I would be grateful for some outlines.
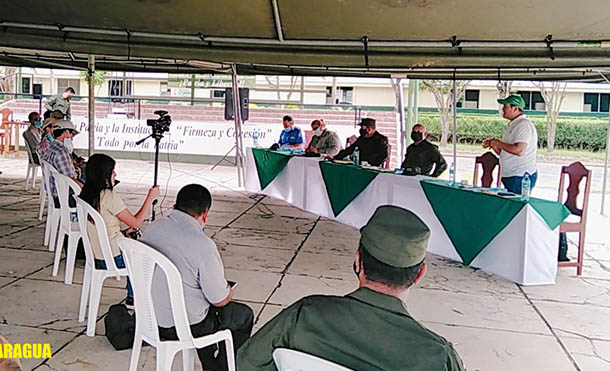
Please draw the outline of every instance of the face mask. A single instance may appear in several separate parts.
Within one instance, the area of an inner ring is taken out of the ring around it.
[[[360,129],[359,132],[360,136],[363,136],[367,134],[367,130],[365,129]]]
[[[34,123],[35,128],[40,128],[42,126],[42,122],[40,120],[36,120]]]
[[[316,128],[313,132],[313,135],[316,136],[320,136],[322,135],[322,131],[319,127],[317,130]]]
[[[285,128],[284,129],[285,132],[289,132],[293,129],[291,127],[287,127]]]
[[[420,132],[413,131],[412,133],[411,131],[411,138],[414,142],[418,142],[422,140],[423,138],[423,134]]]
[[[66,148],[70,154],[71,153],[73,152],[73,144],[72,139],[65,139],[63,143]]]
[[[50,133],[47,133],[46,136],[50,143],[53,143],[54,141],[54,139]]]

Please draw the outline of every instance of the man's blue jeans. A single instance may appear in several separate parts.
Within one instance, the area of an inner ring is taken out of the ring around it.
[[[524,176],[514,176],[512,177],[502,177],[502,182],[505,188],[510,192],[517,194],[521,194],[521,186]],[[530,189],[533,189],[535,187],[537,179],[537,171],[536,173],[530,175],[530,179],[531,185]]]
[[[124,268],[126,267],[122,254],[121,255],[115,256],[114,259],[117,268]],[[97,269],[101,269],[106,270],[107,268],[105,261],[106,260],[100,259],[94,259],[95,267]],[[132,287],[129,280],[129,277],[127,277],[127,296],[129,297],[133,297],[133,292]]]

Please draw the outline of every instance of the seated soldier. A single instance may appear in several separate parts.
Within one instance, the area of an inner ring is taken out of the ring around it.
[[[309,145],[307,148],[306,153],[335,156],[341,149],[340,139],[336,133],[326,129],[326,123],[322,120],[315,120],[310,124],[313,131],[313,136]]]
[[[428,227],[412,212],[395,206],[380,206],[361,231],[360,244],[355,256],[354,271],[358,278],[360,288],[345,296],[330,296],[316,295],[303,298],[284,310],[260,329],[238,352],[237,365],[240,371],[275,371],[272,353],[276,348],[288,348],[319,357],[355,370],[387,370],[448,371],[465,370],[460,357],[448,341],[422,326],[407,311],[406,300],[409,288],[422,278],[426,268],[424,260],[430,234]]]
[[[429,175],[433,177],[439,177],[447,167],[447,163],[442,155],[439,151],[437,146],[427,141],[428,134],[424,126],[420,124],[415,124],[411,133],[411,139],[415,142],[408,146],[404,160],[401,166],[405,175]],[[432,172],[433,167],[434,171]]]
[[[353,154],[355,149],[359,149],[360,162],[366,162],[373,166],[380,166],[388,159],[388,138],[380,133],[376,130],[376,121],[371,118],[362,118],[359,131],[360,135],[356,141],[348,147],[335,155],[328,158],[341,159]]]

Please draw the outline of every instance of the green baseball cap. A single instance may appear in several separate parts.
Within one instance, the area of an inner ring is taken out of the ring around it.
[[[519,95],[510,95],[510,96],[504,99],[499,99],[496,101],[500,104],[508,104],[512,105],[517,106],[521,109],[525,109],[525,102],[523,98]]]
[[[385,205],[378,208],[365,226],[361,228],[360,244],[376,259],[388,265],[399,268],[410,267],[421,263],[424,259],[430,236],[430,230],[420,218],[410,211],[396,206]]]

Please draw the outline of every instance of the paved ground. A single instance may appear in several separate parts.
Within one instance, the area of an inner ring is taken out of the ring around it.
[[[586,268],[582,277],[575,277],[575,269],[561,269],[555,286],[521,287],[505,280],[431,255],[427,257],[429,271],[422,283],[411,291],[408,301],[408,309],[414,317],[453,342],[470,370],[610,370],[610,257],[606,218],[599,217],[599,193],[592,194]],[[173,164],[171,169],[163,163],[159,180],[167,196],[162,204],[164,210],[170,207],[177,189],[187,183],[198,182],[209,187],[215,197],[207,233],[214,238],[223,256],[228,278],[239,282],[235,298],[252,306],[256,316],[256,329],[298,298],[312,293],[345,294],[357,286],[351,267],[358,237],[356,230],[299,210],[280,201],[237,192],[234,169],[220,167],[213,172],[205,165]],[[119,370],[128,368],[129,351],[115,352],[104,336],[103,317],[109,305],[125,298],[124,281],[107,280],[103,293],[97,337],[91,338],[84,335],[84,325],[76,321],[83,268],[77,268],[74,285],[63,285],[63,265],[58,277],[51,277],[52,255],[42,244],[44,224],[37,219],[38,201],[37,191],[24,191],[25,159],[0,159],[0,235],[0,333],[13,342],[49,342],[54,356],[49,360],[24,360],[24,369],[53,370]],[[117,171],[121,183],[118,188],[130,208],[137,209],[152,178],[152,163],[144,161],[119,161]],[[535,194],[554,199],[556,194],[558,166],[543,165],[540,172],[547,174]],[[145,347],[141,359],[141,369],[154,370],[154,349]],[[472,159],[460,159],[458,169],[472,169]],[[180,357],[176,358],[174,369],[181,369]],[[465,177],[471,177],[471,170],[459,172]],[[593,187],[599,190],[599,180]]]

